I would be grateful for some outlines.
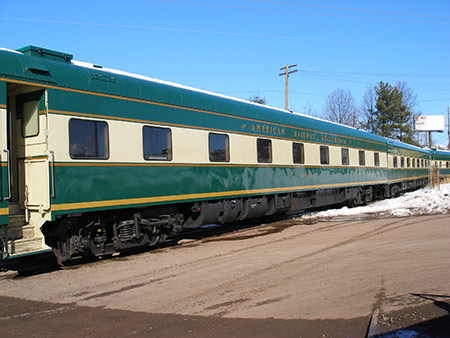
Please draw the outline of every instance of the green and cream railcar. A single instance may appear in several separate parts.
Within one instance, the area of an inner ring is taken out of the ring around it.
[[[394,196],[401,192],[423,186],[428,182],[430,159],[429,151],[424,149],[393,140],[387,140],[388,150],[388,163],[389,161],[388,181],[390,184],[390,195]]]
[[[100,66],[74,62],[71,55],[29,46],[18,51],[0,51],[0,90],[2,165],[1,237],[3,254],[14,257],[53,249],[60,262],[88,254],[103,255],[136,247],[151,246],[186,229],[212,223],[221,223],[342,203],[361,204],[379,197],[390,196],[395,185],[400,191],[423,185],[427,176],[425,166],[403,171],[394,170],[393,153],[406,151],[416,166],[423,153],[399,144],[392,145],[384,138],[344,126],[267,107],[159,81],[105,69]]]
[[[435,168],[435,171],[438,175],[441,180],[446,182],[450,180],[450,153],[449,151],[439,150],[432,150],[431,153],[431,159],[432,167]]]

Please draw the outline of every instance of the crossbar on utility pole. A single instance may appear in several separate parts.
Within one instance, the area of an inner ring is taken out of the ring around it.
[[[279,69],[281,70],[285,70],[285,72],[279,74],[279,76],[285,76],[285,110],[288,110],[288,82],[289,74],[291,74],[299,71],[297,69],[289,71],[289,68],[292,68],[297,66],[297,64],[294,65],[287,65],[284,67]]]

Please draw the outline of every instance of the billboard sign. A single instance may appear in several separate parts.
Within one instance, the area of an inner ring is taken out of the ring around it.
[[[441,132],[445,130],[445,116],[443,115],[425,115],[421,116],[415,117],[415,131],[425,131],[429,132],[433,131],[437,131]]]

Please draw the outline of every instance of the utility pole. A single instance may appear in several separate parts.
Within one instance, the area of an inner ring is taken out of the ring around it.
[[[288,110],[288,82],[289,74],[291,74],[299,71],[297,70],[299,69],[291,70],[290,72],[289,68],[297,67],[297,64],[293,65],[287,65],[284,67],[279,69],[281,70],[285,70],[285,72],[279,74],[279,76],[285,76],[285,110]]]
[[[447,125],[448,129],[448,148],[450,151],[450,108],[448,107],[447,107],[448,123]]]

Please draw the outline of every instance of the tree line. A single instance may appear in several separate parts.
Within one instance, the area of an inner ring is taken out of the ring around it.
[[[369,86],[363,96],[360,106],[358,107],[350,91],[339,88],[334,91],[327,97],[321,117],[327,120],[347,125],[389,138],[412,144],[418,144],[414,132],[414,125],[415,117],[420,115],[417,102],[417,97],[406,82],[397,82],[395,86],[383,81],[379,81],[375,86]]]
[[[304,114],[322,118],[334,122],[360,129],[389,138],[412,144],[418,144],[414,134],[414,123],[415,117],[420,115],[417,102],[417,97],[407,83],[401,81],[393,85],[383,81],[379,81],[375,86],[369,86],[364,94],[359,107],[356,103],[350,91],[339,88],[329,94],[323,107],[321,115],[314,110],[310,102],[303,109]],[[262,104],[266,104],[267,100],[256,95],[248,99],[251,101]]]
[[[415,117],[420,115],[417,102],[417,97],[407,83],[402,81],[393,86],[386,82],[380,81],[374,86],[369,86],[363,96],[360,106],[357,106],[350,91],[341,89],[337,89],[328,96],[323,109],[323,113],[322,117],[327,120],[344,124],[376,134],[396,140],[412,144],[417,144],[414,133],[414,123]]]

